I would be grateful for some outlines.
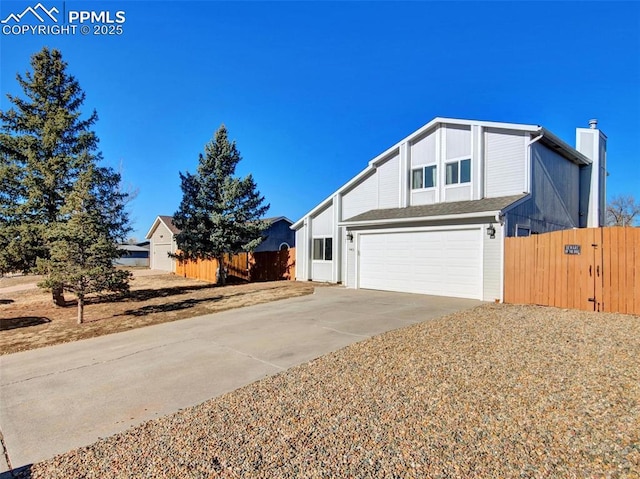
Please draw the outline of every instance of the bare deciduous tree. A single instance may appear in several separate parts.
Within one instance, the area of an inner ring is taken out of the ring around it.
[[[632,195],[619,195],[612,198],[608,204],[606,210],[606,222],[608,226],[633,226],[640,217],[640,203],[638,203]]]

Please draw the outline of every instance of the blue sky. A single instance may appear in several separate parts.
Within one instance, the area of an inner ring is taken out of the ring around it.
[[[134,235],[141,240],[158,214],[174,214],[181,198],[178,171],[195,171],[198,155],[222,122],[244,156],[237,173],[251,173],[271,206],[270,217],[283,215],[296,220],[365,167],[368,161],[436,116],[540,124],[574,146],[576,127],[587,127],[591,117],[608,137],[608,196],[631,193],[640,198],[640,2],[322,2],[42,1],[44,7],[62,10],[125,11],[122,35],[0,35],[2,110],[10,108],[5,93],[20,94],[14,75],[29,70],[29,57],[44,46],[59,49],[86,93],[85,112],[96,109],[100,118],[95,128],[106,163],[122,171],[125,181],[140,192],[131,207]],[[1,1],[1,19],[38,2]]]

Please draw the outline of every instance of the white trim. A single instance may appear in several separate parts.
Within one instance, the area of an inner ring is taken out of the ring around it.
[[[435,135],[435,150],[436,164],[441,167],[438,170],[438,186],[435,191],[435,195],[434,202],[437,203],[441,202],[442,198],[444,197],[443,187],[445,183],[444,169],[443,157],[444,159],[443,150],[442,151],[444,142],[442,138],[444,134],[443,132],[444,128],[438,128]]]
[[[422,222],[444,220],[470,219],[488,217],[495,217],[502,210],[496,210],[492,211],[487,211],[472,213],[455,214],[418,217],[371,220],[344,222],[340,222],[339,226],[355,227],[364,226],[370,226],[390,224]]]
[[[317,236],[312,237],[311,246],[311,261],[314,263],[332,263],[335,255],[335,243],[333,235],[323,235]],[[316,239],[323,239],[323,248],[322,246],[323,259],[314,259],[314,244]],[[332,259],[328,260],[324,259],[326,248],[326,239],[332,239],[332,248],[331,250],[332,254]]]
[[[447,160],[445,160],[443,165],[445,180],[444,185],[445,189],[450,187],[459,186],[465,186],[473,183],[473,162],[471,156],[466,155],[464,156],[458,157]],[[448,184],[446,182],[446,166],[454,163],[458,163],[458,181],[454,183]],[[466,182],[460,182],[461,170],[460,163],[465,160],[469,160],[470,174],[470,180]]]
[[[341,227],[337,224],[341,221],[342,201],[342,196],[336,192],[333,204],[333,209],[332,254],[332,282],[337,283],[341,280],[340,275],[342,251],[342,246],[340,238]],[[380,174],[378,176],[378,183]]]
[[[484,241],[483,237],[485,229],[483,224],[474,224],[470,225],[458,225],[411,227],[388,229],[374,229],[355,232],[354,239],[356,247],[355,254],[354,289],[361,289],[360,282],[360,266],[361,236],[380,234],[389,234],[419,232],[454,231],[477,231],[482,239],[478,242],[479,248],[479,289],[476,296],[473,299],[483,300],[484,292],[484,278],[483,274],[484,268]]]
[[[164,226],[165,226],[172,236],[172,239],[175,235],[171,230],[171,229],[167,224],[161,217],[162,216],[157,216],[155,220],[147,234],[146,233],[145,239],[151,239],[151,237],[161,222]]]
[[[323,208],[333,197],[337,193],[342,193],[353,186],[375,168],[378,163],[385,160],[389,156],[397,150],[400,154],[400,144],[405,143],[409,144],[414,140],[423,135],[430,130],[444,124],[463,126],[479,125],[483,127],[488,127],[521,131],[538,132],[543,128],[538,125],[533,125],[495,122],[437,117],[428,123],[401,140],[368,162],[367,166],[354,177],[325,199],[319,204],[291,226],[291,229],[298,229],[302,224],[302,219],[306,216],[312,215]],[[436,156],[440,162],[444,157],[438,147],[441,142],[438,135],[436,135]],[[437,131],[443,131],[439,127]],[[437,197],[436,202],[441,201]]]
[[[399,177],[400,181],[399,190],[399,207],[405,207],[409,205],[409,201],[410,195],[407,191],[411,191],[411,179],[407,180],[407,172],[411,170],[411,148],[408,142],[401,143],[399,162]]]

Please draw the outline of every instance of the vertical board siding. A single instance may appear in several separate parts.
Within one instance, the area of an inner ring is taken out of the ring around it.
[[[377,208],[381,209],[388,208],[399,208],[400,186],[401,182],[399,174],[399,154],[380,165],[377,169],[378,185],[378,203]]]
[[[523,238],[505,238],[504,301],[508,303],[535,304],[592,311],[601,311],[640,315],[640,228],[626,227],[609,227],[605,228],[589,228],[566,230]],[[565,245],[579,245],[581,254],[565,254]]]
[[[536,201],[536,209],[543,213],[547,222],[572,227],[577,227],[579,223],[579,190],[580,172],[578,166],[543,145],[538,143],[532,146],[532,178],[531,191]]]
[[[526,167],[526,137],[521,134],[515,134],[501,130],[487,129],[484,140],[485,148],[485,197],[498,197],[519,194],[524,191]]]
[[[289,250],[249,253],[241,253],[234,255],[225,255],[225,268],[227,268],[228,279],[239,281],[247,281],[251,282],[266,281],[291,280],[295,279],[296,249],[291,247]],[[182,262],[176,262],[176,274],[188,278],[211,282],[217,282],[218,260],[213,259]]]

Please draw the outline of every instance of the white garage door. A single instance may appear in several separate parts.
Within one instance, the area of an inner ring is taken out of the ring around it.
[[[481,299],[482,295],[481,280],[481,256],[482,238],[480,229],[429,231],[361,234],[359,245],[359,287],[370,289]]]
[[[153,258],[152,269],[160,270],[165,271],[173,271],[173,264],[172,259],[167,255],[171,250],[171,244],[155,244],[153,250]]]

